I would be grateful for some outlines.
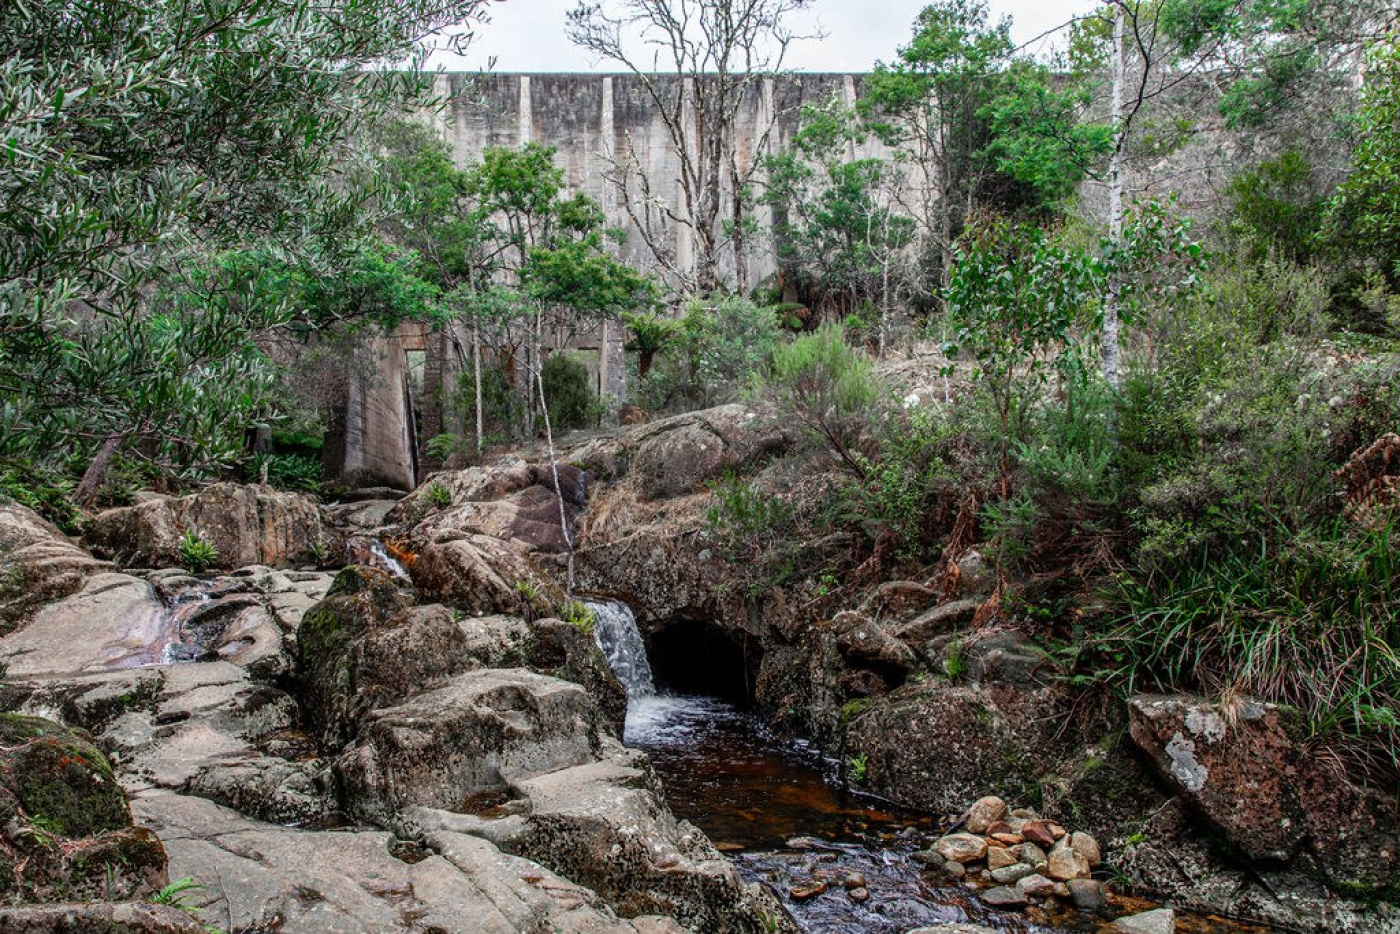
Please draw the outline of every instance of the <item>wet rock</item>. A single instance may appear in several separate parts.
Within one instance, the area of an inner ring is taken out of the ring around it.
[[[908,931],[907,934],[998,934],[994,929],[980,925],[970,924],[953,923],[934,927],[922,927]]]
[[[979,836],[969,833],[957,833],[941,837],[934,847],[947,861],[965,864],[978,861],[986,857],[988,847],[985,841]]]
[[[523,643],[523,656],[528,667],[582,686],[598,706],[608,729],[619,739],[623,735],[627,709],[627,691],[612,671],[592,635],[572,624],[558,619],[548,618],[536,621],[527,627],[527,637]]]
[[[129,902],[116,903],[99,902],[0,907],[0,928],[11,934],[202,934],[208,929],[189,914],[171,906]]]
[[[843,886],[848,889],[865,888],[867,885],[867,880],[864,874],[859,872],[851,872],[846,875],[842,881]]]
[[[869,900],[870,896],[870,892],[865,887],[856,887],[849,889],[848,894],[852,901],[859,903],[863,903]]]
[[[980,897],[986,904],[999,908],[1013,908],[1022,907],[1027,904],[1027,898],[1025,894],[1016,888],[1010,886],[1002,885],[980,893]]]
[[[1130,934],[1173,934],[1176,928],[1174,911],[1168,909],[1158,909],[1119,919],[1113,922],[1113,929]]]
[[[1016,882],[1017,889],[1028,898],[1037,899],[1055,897],[1064,891],[1064,885],[1037,873],[1033,873],[1024,876]]]
[[[1105,907],[1107,902],[1103,884],[1094,879],[1074,879],[1067,883],[1069,889],[1071,903],[1080,910],[1095,912]]]
[[[968,810],[964,819],[964,827],[969,833],[980,834],[988,833],[991,826],[1000,821],[1008,813],[1008,804],[1002,799],[995,796],[987,796],[977,800]]]
[[[163,648],[171,639],[165,607],[148,582],[126,574],[101,571],[85,578],[78,591],[37,609],[25,627],[0,639],[0,661],[6,664],[11,678],[49,677],[82,672],[106,671],[160,662]]]
[[[180,539],[189,530],[214,546],[218,554],[214,567],[227,569],[255,565],[283,568],[318,562],[317,555],[340,548],[339,539],[323,520],[316,502],[309,497],[261,486],[217,483],[189,496],[152,498],[137,505],[104,511],[92,520],[85,536],[96,552],[109,556],[125,567],[180,567]]]
[[[810,899],[827,891],[827,884],[823,881],[817,880],[800,884],[789,889],[789,895],[795,900],[801,901]]]
[[[924,865],[933,868],[941,868],[947,860],[935,849],[925,849],[914,852],[911,858]]]

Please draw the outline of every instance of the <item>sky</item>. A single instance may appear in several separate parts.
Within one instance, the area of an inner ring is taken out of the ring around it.
[[[614,64],[593,62],[564,36],[565,13],[577,0],[506,0],[491,4],[490,22],[480,26],[465,57],[443,52],[433,56],[431,63],[452,70],[474,70],[492,67],[499,72],[579,72],[619,70]],[[805,31],[814,22],[827,37],[798,44],[791,49],[787,65],[798,71],[862,72],[870,69],[877,60],[893,60],[898,47],[908,41],[914,19],[928,0],[814,0],[812,12],[803,20],[793,19],[796,31]],[[1100,5],[1092,0],[989,0],[993,17],[1012,16],[1014,39],[1022,44],[1078,15],[1088,12]]]

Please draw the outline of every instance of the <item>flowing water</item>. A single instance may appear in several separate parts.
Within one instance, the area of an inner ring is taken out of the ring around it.
[[[663,783],[667,803],[677,815],[697,825],[732,859],[745,880],[763,882],[777,892],[802,929],[813,934],[901,934],[917,927],[969,921],[1014,934],[1111,930],[1102,921],[1069,909],[1004,912],[984,906],[971,891],[923,868],[912,856],[939,833],[930,818],[905,812],[875,798],[849,791],[840,780],[840,766],[807,744],[774,737],[756,717],[718,698],[658,694],[642,640],[629,607],[616,603],[592,603],[599,617],[594,636],[629,693],[625,743],[648,752]],[[1178,931],[1194,934],[1256,934],[1264,929],[1178,915]]]

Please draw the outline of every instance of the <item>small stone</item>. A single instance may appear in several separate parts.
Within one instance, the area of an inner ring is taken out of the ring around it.
[[[1121,918],[1113,922],[1113,926],[1116,930],[1133,934],[1175,934],[1175,919],[1174,912],[1170,909],[1158,909],[1127,917]]]
[[[864,874],[859,872],[850,872],[843,879],[843,886],[848,889],[866,888],[867,884],[867,880]]]
[[[861,887],[856,887],[848,890],[848,895],[853,902],[862,903],[868,900],[870,896],[868,889]]]
[[[721,852],[741,852],[746,848],[741,844],[726,842],[717,842],[714,847]]]
[[[1014,833],[1012,827],[1004,820],[992,823],[987,829],[985,833],[989,836],[995,836],[999,834]]]
[[[1042,847],[1052,847],[1056,840],[1048,821],[1036,820],[1031,820],[1022,827],[1021,833],[1025,840],[1036,844]]]
[[[1054,848],[1048,857],[1046,871],[1051,878],[1061,881],[1068,881],[1072,879],[1089,877],[1090,873],[1090,867],[1082,855],[1066,846]]]
[[[1009,817],[1029,821],[1036,821],[1040,819],[1038,813],[1031,809],[1018,808],[1011,810]]]
[[[966,869],[961,863],[949,860],[945,863],[942,868],[946,875],[954,879],[963,879],[966,875]]]
[[[994,907],[1003,908],[1021,907],[1027,904],[1027,898],[1022,892],[1015,888],[1003,885],[987,890],[981,894],[981,898],[985,903]]]
[[[912,854],[912,859],[922,864],[931,868],[940,868],[946,863],[946,859],[936,849],[925,849],[917,851]]]
[[[821,894],[827,891],[827,885],[824,881],[814,880],[791,888],[789,893],[792,898],[796,900],[806,900]]]
[[[1006,822],[1012,833],[1021,833],[1025,825],[1028,821],[1023,818],[1017,818],[1013,817],[1008,819]]]
[[[810,836],[800,836],[789,839],[786,843],[787,849],[798,850],[809,850],[818,846],[820,841]]]
[[[1016,884],[1018,889],[1029,898],[1048,898],[1056,893],[1056,889],[1060,884],[1039,874],[1031,874],[1020,879]]]
[[[1091,868],[1095,868],[1102,864],[1101,850],[1095,838],[1085,832],[1075,832],[1070,837],[1070,847],[1084,857]]]
[[[1075,879],[1068,882],[1069,895],[1071,902],[1076,908],[1086,911],[1098,911],[1106,905],[1106,898],[1102,883],[1092,879]]]
[[[971,833],[958,833],[941,837],[935,845],[937,850],[946,860],[961,863],[973,862],[985,858],[988,848],[985,840]]]
[[[1004,847],[990,847],[987,856],[989,870],[995,871],[1010,866],[1018,864],[1020,860],[1017,854]]]
[[[985,833],[991,825],[1001,820],[1006,816],[1008,808],[1007,804],[1003,799],[993,796],[988,796],[980,799],[973,804],[969,810],[965,822],[965,827],[968,832],[976,834]]]
[[[1021,834],[1011,833],[999,833],[992,836],[991,839],[1007,846],[1017,846],[1024,842],[1024,838]]]
[[[1039,868],[1047,864],[1047,855],[1040,847],[1033,843],[1027,842],[1020,845],[1017,849],[1020,861]]]
[[[1005,885],[1013,884],[1028,876],[1036,874],[1034,868],[1023,863],[1017,863],[1013,865],[994,870],[990,874],[993,881]]]

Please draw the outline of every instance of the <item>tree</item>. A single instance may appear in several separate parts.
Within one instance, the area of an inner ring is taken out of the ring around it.
[[[569,14],[568,35],[573,42],[602,59],[618,64],[638,78],[663,125],[679,165],[679,204],[671,205],[651,196],[645,169],[632,151],[615,155],[613,179],[625,208],[657,262],[684,292],[708,292],[721,284],[721,255],[726,246],[733,258],[737,290],[748,291],[746,190],[754,178],[778,116],[772,113],[756,140],[740,140],[738,121],[742,108],[759,93],[762,80],[780,72],[790,43],[799,38],[787,25],[791,14],[809,7],[811,0],[580,0]],[[677,227],[690,233],[697,247],[693,268],[681,269],[665,237]]]
[[[927,251],[938,275],[945,283],[954,244],[968,218],[988,210],[1042,217],[1061,209],[1096,161],[1108,151],[1108,135],[1104,128],[1082,120],[1088,103],[1087,89],[1074,80],[1058,80],[1045,67],[1017,54],[1010,38],[1010,19],[991,23],[986,0],[938,0],[923,9],[914,25],[914,36],[893,63],[878,63],[860,105],[869,126],[888,143],[900,148],[921,175],[922,204],[916,213],[929,239]]]
[[[1382,272],[1394,282],[1400,281],[1400,43],[1392,41],[1374,50],[1369,63],[1369,79],[1363,94],[1359,120],[1360,142],[1355,152],[1353,168],[1339,190],[1332,213],[1333,223],[1341,229],[1358,251],[1379,265]]]
[[[412,70],[377,72],[375,63],[404,59],[433,31],[477,15],[483,0],[376,0],[311,4],[303,0],[171,0],[157,4],[88,4],[65,0],[42,0],[0,7],[0,32],[8,52],[0,69],[0,148],[5,182],[0,187],[0,404],[5,430],[0,456],[16,461],[55,460],[55,453],[72,449],[87,457],[84,495],[96,489],[112,457],[141,443],[159,445],[176,417],[199,432],[186,447],[243,434],[255,369],[266,364],[250,351],[257,330],[290,323],[297,309],[253,286],[259,280],[214,259],[229,251],[267,249],[291,260],[315,251],[323,262],[344,254],[329,245],[356,241],[357,196],[333,179],[338,159],[368,118],[420,100],[424,86]],[[213,304],[163,312],[157,304],[183,289],[207,292]],[[250,393],[239,394],[237,378],[249,380]]]

